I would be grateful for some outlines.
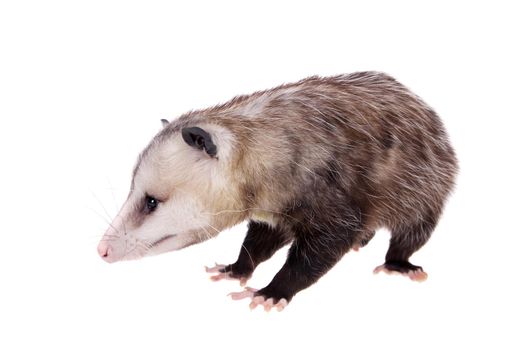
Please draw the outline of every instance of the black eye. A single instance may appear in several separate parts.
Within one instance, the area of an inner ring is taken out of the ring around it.
[[[202,137],[197,137],[195,141],[196,144],[199,149],[203,149],[205,145],[204,138]]]
[[[145,208],[147,212],[152,212],[157,208],[158,204],[158,200],[153,197],[146,195],[145,202]]]

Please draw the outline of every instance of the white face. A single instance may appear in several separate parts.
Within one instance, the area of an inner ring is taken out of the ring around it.
[[[110,262],[133,259],[179,249],[215,236],[224,228],[223,220],[217,222],[217,203],[229,207],[224,201],[225,189],[223,163],[228,160],[229,144],[224,132],[212,134],[215,143],[220,143],[223,149],[218,150],[217,156],[213,157],[206,153],[206,149],[198,149],[201,144],[191,146],[185,143],[179,131],[162,141],[155,140],[140,160],[134,176],[130,193],[128,198],[99,243],[98,252],[105,261]]]

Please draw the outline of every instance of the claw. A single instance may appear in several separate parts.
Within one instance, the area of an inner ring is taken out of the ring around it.
[[[414,271],[409,271],[408,276],[411,280],[418,282],[422,282],[426,280],[428,277],[427,273],[421,270],[418,270]]]
[[[268,299],[262,304],[263,306],[265,311],[268,312],[270,311],[273,306],[273,299]]]
[[[222,279],[229,280],[233,280],[233,278],[229,276],[229,273],[218,273],[220,274],[210,276],[210,278],[211,280],[216,282],[217,281],[224,280]]]
[[[283,311],[286,306],[288,305],[288,301],[285,299],[283,298],[279,300],[279,301],[275,306],[277,311],[279,312]]]
[[[210,276],[211,281],[219,281],[223,279],[231,280],[232,279],[229,274],[229,272],[222,272],[226,265],[220,264],[215,263],[215,267],[209,267],[205,266],[205,271],[208,273],[218,273],[215,275]]]
[[[391,272],[391,271],[386,269],[384,266],[385,265],[380,265],[375,268],[374,267],[373,273],[376,274],[381,273],[379,272],[384,272],[388,274],[392,273]]]
[[[214,263],[216,264],[212,267],[203,266],[205,267],[205,272],[210,273],[216,273],[216,275],[209,276],[212,281],[229,280],[239,280],[240,284],[241,288],[242,287],[246,286],[247,280],[248,282],[249,277],[242,277],[240,278],[231,276],[231,272],[224,272],[224,270],[227,266],[227,265]]]
[[[215,266],[213,267],[209,267],[205,266],[205,271],[208,273],[214,273],[219,272],[226,267],[226,265],[220,264],[215,263]]]
[[[256,289],[248,287],[246,287],[244,291],[238,292],[232,292],[228,294],[232,299],[233,300],[241,300],[245,298],[253,298],[254,294],[256,291]]]
[[[249,304],[249,308],[253,310],[254,309],[259,305],[260,305],[264,304],[265,298],[262,296],[255,296],[257,297],[253,297],[251,303]]]
[[[241,300],[247,298],[251,298],[251,301],[248,307],[252,310],[256,308],[260,305],[262,305],[265,311],[269,312],[273,308],[280,312],[288,305],[287,299],[282,298],[275,304],[273,298],[267,298],[261,295],[255,296],[256,289],[248,287],[246,287],[244,291],[238,292],[234,292],[227,294],[234,300]]]

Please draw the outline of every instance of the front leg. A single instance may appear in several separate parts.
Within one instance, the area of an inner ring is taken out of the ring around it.
[[[208,268],[206,272],[218,272],[220,273],[211,277],[215,281],[226,278],[230,278],[239,279],[243,285],[251,276],[257,266],[268,259],[279,249],[291,241],[292,236],[284,230],[280,228],[274,228],[265,223],[250,221],[247,234],[241,247],[237,261],[234,263],[226,266],[218,265],[214,268]]]
[[[269,310],[274,307],[281,311],[290,301],[296,293],[310,286],[335,265],[346,252],[352,247],[355,232],[343,229],[328,233],[319,231],[311,232],[300,232],[291,247],[286,261],[282,268],[274,277],[268,286],[257,291],[251,289],[238,293],[232,293],[232,299],[239,299],[252,296],[251,309],[263,304],[265,309]]]

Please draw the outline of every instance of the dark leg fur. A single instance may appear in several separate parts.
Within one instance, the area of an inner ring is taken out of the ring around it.
[[[353,234],[347,227],[330,233],[324,232],[297,232],[296,238],[289,251],[287,259],[284,265],[272,280],[269,285],[255,293],[256,296],[262,296],[266,299],[273,298],[274,304],[283,298],[289,302],[296,293],[308,287],[314,283],[338,262],[343,255],[351,248]]]
[[[432,217],[428,217],[427,220],[422,221],[415,225],[403,228],[399,228],[392,230],[392,236],[390,242],[390,246],[385,259],[385,264],[382,266],[387,270],[406,274],[412,271],[423,271],[422,267],[411,264],[408,260],[412,254],[424,245],[428,240],[435,227],[436,222],[436,218]]]
[[[225,267],[219,272],[230,272],[230,276],[234,278],[249,278],[257,266],[262,262],[270,258],[274,253],[292,240],[292,236],[281,230],[260,222],[250,221],[248,231],[240,251],[238,258],[236,262]]]

